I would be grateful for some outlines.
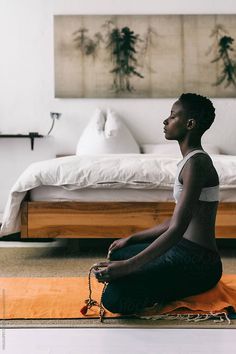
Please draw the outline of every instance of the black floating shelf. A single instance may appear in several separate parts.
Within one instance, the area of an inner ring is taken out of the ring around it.
[[[0,134],[0,138],[29,138],[31,141],[31,150],[35,149],[34,148],[34,139],[37,138],[42,138],[45,136],[41,135],[37,134],[39,133],[30,133],[28,134]]]

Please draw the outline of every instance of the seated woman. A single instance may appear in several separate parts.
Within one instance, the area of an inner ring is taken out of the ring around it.
[[[182,95],[173,105],[169,117],[164,120],[164,132],[166,140],[177,140],[183,157],[177,166],[177,173],[174,186],[174,196],[176,204],[172,217],[163,223],[152,228],[115,241],[110,245],[108,256],[109,261],[97,263],[94,273],[99,282],[104,282],[108,283],[102,295],[102,303],[105,308],[114,313],[133,314],[140,311],[145,307],[149,307],[157,303],[162,304],[175,300],[204,292],[214,287],[220,279],[222,274],[222,264],[215,240],[215,222],[219,197],[219,181],[217,173],[208,154],[202,149],[201,138],[203,134],[213,123],[215,116],[215,110],[210,100],[197,94],[188,93]]]

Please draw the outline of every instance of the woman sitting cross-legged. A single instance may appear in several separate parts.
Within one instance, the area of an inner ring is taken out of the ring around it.
[[[210,157],[203,149],[201,143],[201,138],[205,131],[209,129],[215,118],[215,110],[210,100],[197,94],[188,93],[182,95],[173,105],[169,117],[164,120],[164,132],[166,140],[177,140],[183,157],[177,166],[177,173],[174,186],[174,196],[176,203],[172,217],[161,224],[149,229],[115,241],[109,246],[108,261],[97,263],[94,273],[98,281],[108,283],[102,297],[102,303],[105,308],[113,313],[134,314],[157,303],[164,304],[168,302],[204,292],[214,287],[220,279],[222,274],[222,264],[215,240],[215,222],[219,198],[219,179]]]

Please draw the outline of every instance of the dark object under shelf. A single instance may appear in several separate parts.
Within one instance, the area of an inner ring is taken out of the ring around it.
[[[40,135],[36,132],[31,132],[28,134],[0,134],[0,138],[30,138],[31,142],[31,150],[35,149],[34,148],[34,139],[37,138],[41,138],[45,136],[41,135]]]

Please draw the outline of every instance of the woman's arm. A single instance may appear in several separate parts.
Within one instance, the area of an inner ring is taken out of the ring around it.
[[[161,235],[164,232],[168,229],[170,222],[171,219],[167,220],[161,224],[149,229],[139,232],[138,232],[127,237],[118,239],[113,242],[110,246],[108,252],[107,258],[110,259],[111,253],[118,249],[122,248],[126,246],[134,243],[138,243],[142,242],[151,241],[151,242]]]
[[[169,218],[162,223],[152,228],[139,232],[133,234],[128,237],[128,244],[145,242],[146,241],[153,241],[166,231],[168,230],[170,224],[171,218]]]

